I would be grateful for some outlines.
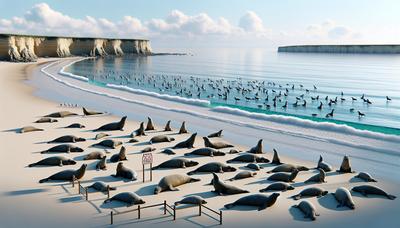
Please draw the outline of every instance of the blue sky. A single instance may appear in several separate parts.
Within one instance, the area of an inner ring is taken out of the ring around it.
[[[277,1],[259,0],[176,0],[108,1],[101,0],[37,1],[33,0],[15,1],[4,1],[0,0],[0,32],[39,33],[58,35],[68,35],[128,37],[140,36],[152,39],[162,46],[197,45],[201,46],[211,41],[216,44],[221,45],[234,46],[245,43],[251,46],[273,46],[285,44],[312,43],[400,43],[398,27],[400,23],[400,1],[390,0],[336,0],[332,1],[310,0],[281,0]]]

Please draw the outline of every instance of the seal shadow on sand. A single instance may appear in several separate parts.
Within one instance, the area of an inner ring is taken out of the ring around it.
[[[335,198],[332,194],[328,194],[324,196],[317,199],[320,205],[325,208],[330,210],[339,211],[343,211],[352,210],[347,207],[337,207],[338,203]]]
[[[38,188],[36,189],[28,189],[20,190],[5,192],[4,195],[8,196],[12,196],[29,195],[39,193],[46,192],[50,190],[46,188]]]
[[[149,196],[154,195],[154,189],[159,185],[157,184],[153,184],[146,186],[142,187],[134,192],[140,196]],[[160,194],[162,194],[161,192]]]
[[[297,208],[295,208],[292,206],[290,206],[288,210],[291,215],[292,216],[294,220],[307,222],[311,222],[313,221],[307,218],[304,218],[304,214]]]
[[[185,197],[197,195],[195,196],[199,196],[205,199],[214,198],[212,197],[216,197],[220,196],[215,193],[211,192],[211,190],[209,191],[199,192],[195,193],[191,193],[184,196]]]

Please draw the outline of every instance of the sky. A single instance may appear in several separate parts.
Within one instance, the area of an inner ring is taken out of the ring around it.
[[[55,1],[18,0],[10,1],[0,0],[0,33],[11,33],[45,35],[80,36],[124,38],[150,38],[153,47],[276,47],[282,45],[309,44],[375,44],[400,43],[400,0],[336,0],[332,1],[314,0],[159,0],[106,0],[81,0]]]

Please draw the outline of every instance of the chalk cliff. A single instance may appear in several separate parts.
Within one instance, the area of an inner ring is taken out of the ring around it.
[[[400,54],[400,45],[300,45],[296,46],[283,46],[278,48],[278,52],[290,52],[311,53],[346,53],[369,54]]]
[[[0,34],[0,60],[17,61],[34,61],[39,57],[57,57],[80,56],[100,56],[113,55],[120,56],[127,54],[150,55],[152,52],[149,41],[140,39],[118,39],[94,38],[55,37],[37,36],[5,34]]]

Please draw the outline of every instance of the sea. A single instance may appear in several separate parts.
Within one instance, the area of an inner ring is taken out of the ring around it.
[[[107,57],[87,59],[68,66],[64,71],[87,78],[89,83],[104,87],[108,85],[121,86],[177,97],[187,98],[184,100],[205,101],[204,105],[211,108],[221,106],[269,115],[291,116],[318,122],[328,122],[350,126],[357,129],[396,135],[400,135],[400,55],[362,54],[288,53],[280,53],[271,49],[205,49],[191,50],[187,55],[162,55],[146,56],[128,55],[121,57]]]

